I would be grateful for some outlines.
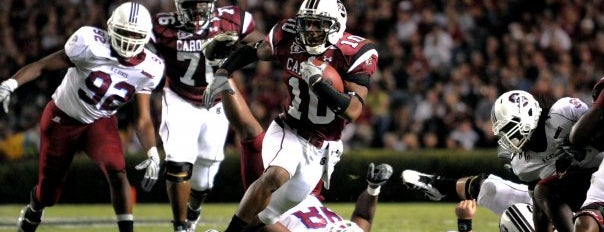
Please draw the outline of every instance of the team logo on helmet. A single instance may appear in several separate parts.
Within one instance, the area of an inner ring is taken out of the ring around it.
[[[508,101],[515,103],[520,104],[524,107],[526,107],[527,106],[529,101],[527,97],[523,96],[518,93],[514,93],[510,95],[508,99],[510,100]]]

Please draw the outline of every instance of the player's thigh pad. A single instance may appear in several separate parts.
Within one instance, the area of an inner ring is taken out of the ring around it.
[[[519,184],[506,180],[494,175],[489,175],[483,182],[477,199],[477,203],[489,209],[500,216],[509,206],[518,203],[523,203],[532,204],[527,185]]]
[[[229,127],[229,123],[223,108],[223,103],[218,103],[208,110],[204,112],[204,114],[202,121],[204,121],[198,135],[197,148],[198,159],[221,161],[224,160],[224,151],[225,143]]]
[[[289,172],[290,176],[297,172],[299,168],[304,168],[304,170],[322,173],[323,167],[321,163],[321,159],[325,152],[326,142],[322,148],[317,148],[302,139],[292,132],[291,130],[285,129],[273,122],[268,128],[263,141],[262,150],[262,156],[265,169],[271,166],[278,166],[284,168]]]
[[[164,89],[162,104],[162,121],[160,125],[159,133],[162,140],[164,149],[166,153],[166,161],[194,163],[198,155],[198,147],[199,137],[204,126],[207,122],[206,118],[209,114],[207,110],[201,107],[194,106],[185,100],[179,97],[169,89]]]

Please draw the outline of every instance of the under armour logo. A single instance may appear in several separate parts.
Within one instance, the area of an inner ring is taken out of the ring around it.
[[[216,110],[216,114],[221,114],[221,107],[217,107]]]
[[[60,123],[61,119],[59,116],[55,116],[55,117],[50,120],[57,123]]]

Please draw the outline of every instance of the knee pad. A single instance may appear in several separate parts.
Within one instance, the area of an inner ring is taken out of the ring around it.
[[[465,198],[468,199],[476,199],[478,196],[480,191],[480,187],[482,183],[483,180],[487,178],[487,175],[483,173],[472,177],[467,180],[466,179],[465,188]]]
[[[604,232],[604,220],[602,216],[604,213],[604,206],[597,203],[592,203],[582,208],[581,207],[580,211],[573,216],[573,220],[576,220],[577,217],[583,216],[587,216],[591,217],[598,223],[599,229],[600,232]]]
[[[192,173],[193,164],[184,162],[179,162],[167,161],[166,163],[166,167],[164,175],[166,179],[167,180],[176,183],[182,183],[182,182],[190,180]]]

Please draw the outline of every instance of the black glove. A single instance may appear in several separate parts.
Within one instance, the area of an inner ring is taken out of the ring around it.
[[[370,163],[369,166],[366,179],[368,183],[369,187],[374,189],[383,185],[387,182],[393,173],[393,168],[388,164],[379,164],[378,166],[374,166],[374,163]]]
[[[571,144],[568,138],[565,138],[557,142],[557,147],[555,153],[557,159],[555,163],[556,171],[559,175],[563,175],[571,167],[574,160],[581,162],[585,158],[586,154],[586,150],[582,147],[578,147]]]
[[[568,137],[564,138],[564,139],[557,142],[556,155],[559,157],[564,154],[568,155],[572,158],[577,161],[581,161],[585,159],[586,155],[586,149],[583,147],[576,146],[571,143]]]

